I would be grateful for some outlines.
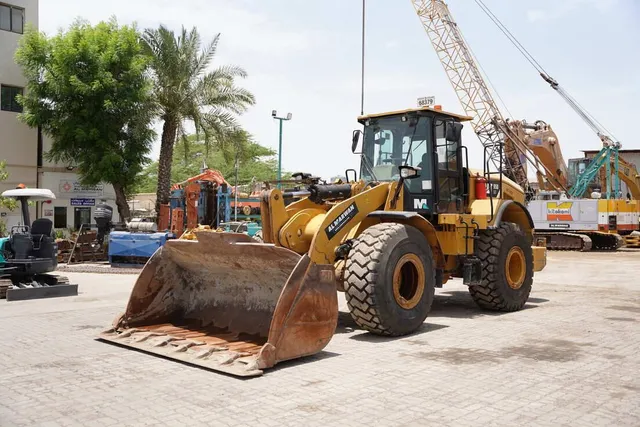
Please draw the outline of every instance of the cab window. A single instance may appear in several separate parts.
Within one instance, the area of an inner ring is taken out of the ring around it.
[[[388,130],[381,130],[383,131],[376,132],[374,136],[375,145],[374,158],[374,166],[378,166],[392,163],[393,153],[393,133]]]
[[[453,141],[447,141],[445,134],[445,121],[440,121],[436,127],[436,148],[437,154],[438,176],[439,195],[438,200],[438,213],[457,211],[456,203],[462,199],[461,179],[458,164],[458,143]]]
[[[361,175],[365,180],[372,179],[383,181],[397,180],[399,176],[399,166],[408,165],[421,168],[420,177],[430,177],[431,173],[430,161],[431,153],[431,118],[422,116],[416,116],[408,118],[400,116],[392,116],[373,119],[365,127]]]

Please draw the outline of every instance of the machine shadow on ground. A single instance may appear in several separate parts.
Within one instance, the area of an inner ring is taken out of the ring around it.
[[[511,313],[494,312],[481,309],[473,300],[467,291],[445,291],[436,293],[431,309],[427,318],[427,323],[425,323],[411,335],[421,334],[448,327],[447,325],[429,323],[429,318],[465,318],[472,319],[477,317],[490,316],[500,316],[509,314]],[[335,332],[337,334],[347,334],[362,330],[354,321],[349,312],[343,311],[339,311],[338,322]],[[350,339],[373,342],[395,340],[403,337],[385,337],[367,333],[351,336]],[[542,298],[530,298],[522,310],[527,310],[536,308],[540,305],[550,301]]]
[[[477,317],[490,316],[501,316],[511,314],[504,312],[497,312],[481,309],[473,300],[468,291],[441,291],[436,293],[432,307],[428,316],[434,318],[440,317],[461,318],[467,318],[472,319]],[[539,298],[530,298],[522,310],[527,310],[536,308],[541,304],[548,302],[550,300]]]
[[[344,312],[340,311],[338,318],[338,324],[335,333],[338,334],[349,334],[360,331],[365,332],[351,336],[349,338],[357,341],[370,342],[387,342],[405,338],[406,336],[393,337],[385,336],[381,336],[366,332],[355,323],[349,312]],[[424,323],[419,328],[410,335],[413,336],[431,332],[448,327],[447,325],[443,325],[430,323]]]
[[[269,375],[270,373],[295,367],[312,363],[316,363],[323,360],[328,359],[339,356],[342,354],[323,350],[318,353],[312,355],[280,362],[273,367],[265,371],[265,375]],[[241,377],[244,379],[258,378],[260,377]]]

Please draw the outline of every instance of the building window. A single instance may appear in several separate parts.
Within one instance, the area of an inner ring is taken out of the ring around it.
[[[23,33],[24,25],[24,10],[25,9],[0,3],[0,29],[3,30],[21,34]]]
[[[21,113],[23,110],[21,105],[17,101],[16,97],[23,94],[23,88],[11,86],[2,85],[0,88],[0,109],[4,111],[8,111]]]
[[[67,207],[54,207],[54,228],[67,228]]]

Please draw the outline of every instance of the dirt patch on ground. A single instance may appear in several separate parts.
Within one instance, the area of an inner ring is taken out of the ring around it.
[[[118,267],[119,268],[108,266],[110,265],[87,263],[85,264],[59,265],[56,272],[63,273],[88,273],[111,274],[139,274],[142,270],[142,268]]]
[[[637,320],[633,318],[623,317],[606,317],[605,319],[607,320],[625,322],[636,322]]]
[[[321,406],[312,404],[305,404],[301,405],[297,405],[295,409],[305,412],[310,413],[315,413],[323,411],[323,409]]]
[[[106,327],[103,325],[79,325],[74,327],[77,330],[99,329],[102,329]]]
[[[634,313],[640,313],[640,306],[609,306],[608,309],[623,311]]]
[[[553,339],[553,340],[531,342],[523,345],[505,347],[500,350],[493,350],[466,348],[457,348],[437,349],[428,352],[404,353],[404,357],[413,357],[435,361],[440,361],[452,364],[498,363],[505,360],[513,358],[528,359],[537,361],[560,362],[568,362],[578,360],[583,354],[583,348],[594,346],[589,343],[578,343],[573,341]]]

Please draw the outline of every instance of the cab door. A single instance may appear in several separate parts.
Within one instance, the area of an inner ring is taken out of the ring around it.
[[[453,213],[462,211],[464,203],[464,189],[462,179],[462,167],[460,139],[461,124],[451,121],[436,120],[435,130],[437,167],[437,194],[436,213]]]
[[[432,121],[432,117],[421,116],[417,125],[418,129],[409,136],[403,137],[402,146],[402,155],[405,160],[405,164],[415,167],[420,168],[419,176],[404,182],[405,187],[404,210],[416,212],[426,217],[429,217],[435,214],[435,194],[434,171],[433,136]]]

